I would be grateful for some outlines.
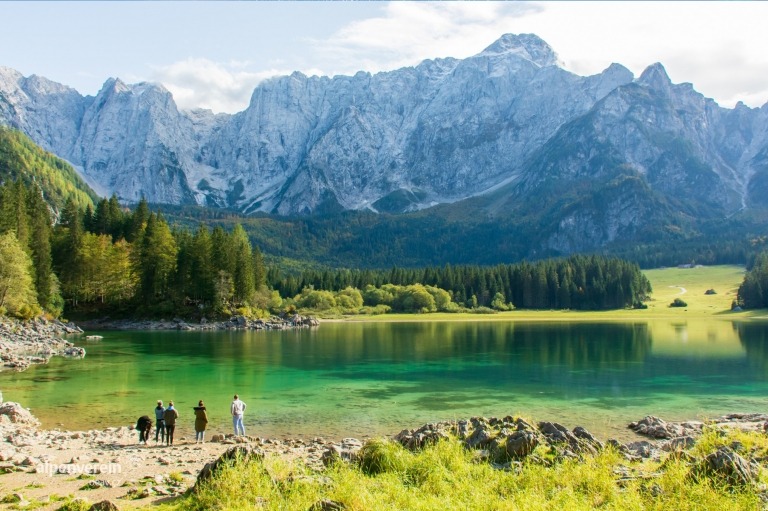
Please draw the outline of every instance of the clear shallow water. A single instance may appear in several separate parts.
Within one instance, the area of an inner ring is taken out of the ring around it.
[[[768,388],[768,323],[741,323],[711,320],[691,322],[594,323],[458,322],[390,323],[323,323],[318,329],[268,332],[102,332],[103,341],[74,340],[88,350],[84,360],[57,358],[21,373],[0,372],[0,386],[6,400],[21,402],[40,418],[46,428],[87,429],[132,424],[138,416],[151,413],[157,399],[174,400],[181,415],[180,434],[191,434],[194,420],[192,408],[200,398],[206,402],[211,422],[208,434],[231,431],[228,406],[236,391],[247,404],[246,433],[263,436],[358,436],[390,434],[431,421],[475,416],[523,415],[534,420],[553,420],[572,428],[579,424],[601,437],[630,438],[626,424],[651,413],[673,421],[736,412],[766,411]]]

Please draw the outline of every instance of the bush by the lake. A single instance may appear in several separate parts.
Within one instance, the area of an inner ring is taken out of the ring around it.
[[[669,306],[672,307],[686,307],[689,305],[685,301],[679,298],[675,298],[670,304]]]

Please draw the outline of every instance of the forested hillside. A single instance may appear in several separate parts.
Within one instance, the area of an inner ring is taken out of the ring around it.
[[[132,211],[121,207],[115,196],[81,210],[70,197],[55,225],[39,187],[16,180],[0,187],[0,308],[14,315],[31,318],[43,309],[52,315],[71,314],[160,317],[172,314],[194,319],[240,314],[257,316],[306,310],[317,312],[361,313],[456,311],[468,309],[507,310],[511,308],[600,309],[638,306],[647,296],[651,288],[637,265],[611,258],[574,256],[569,259],[487,267],[428,268],[420,270],[394,268],[390,271],[352,270],[309,272],[296,279],[276,266],[266,266],[260,249],[253,246],[243,227],[237,222],[229,231],[218,225],[211,230],[203,222],[193,229],[169,223],[161,213],[152,212],[144,200]]]
[[[0,183],[19,180],[28,185],[34,183],[39,187],[45,200],[57,214],[69,198],[80,208],[84,208],[95,203],[99,198],[79,175],[73,167],[63,160],[39,147],[21,132],[0,126]]]

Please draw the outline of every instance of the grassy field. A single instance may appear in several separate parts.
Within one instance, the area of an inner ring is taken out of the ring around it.
[[[648,319],[709,317],[731,319],[768,319],[768,311],[763,310],[753,311],[731,312],[731,304],[744,277],[744,266],[721,265],[690,268],[669,268],[646,270],[644,272],[652,284],[653,292],[647,309],[599,311],[516,310],[497,314],[449,313],[435,313],[426,315],[414,314],[392,314],[369,316],[349,316],[334,319],[349,321],[470,321],[515,320],[538,321],[557,321],[561,320],[574,321],[619,321]],[[676,297],[684,300],[689,306],[680,308],[668,306]],[[717,293],[709,296],[704,293],[712,288]]]
[[[648,302],[648,312],[655,315],[664,314],[730,314],[731,303],[736,299],[738,288],[744,277],[744,267],[740,266],[725,265],[723,266],[706,266],[691,268],[669,268],[648,270],[644,272],[651,283],[653,288],[653,300]],[[687,303],[688,307],[676,310],[668,305],[676,298],[680,298]],[[717,293],[712,295],[705,294],[708,289],[713,289]]]

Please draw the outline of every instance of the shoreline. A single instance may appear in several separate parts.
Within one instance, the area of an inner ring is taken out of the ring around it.
[[[212,435],[199,445],[190,437],[179,437],[171,447],[155,443],[153,433],[148,445],[139,444],[137,431],[132,426],[112,427],[101,430],[67,431],[40,428],[38,419],[18,403],[0,402],[0,485],[6,492],[12,489],[22,502],[36,502],[36,509],[58,509],[62,503],[56,497],[73,496],[95,502],[106,500],[117,502],[120,509],[149,506],[180,496],[194,485],[206,464],[215,461],[231,448],[239,445],[267,456],[275,456],[289,463],[298,463],[320,474],[332,459],[353,460],[364,443],[356,438],[328,439],[317,437],[310,439],[275,439],[249,436],[236,438],[232,435]],[[513,423],[535,433],[568,456],[600,450],[606,445],[611,445],[631,460],[656,459],[662,452],[677,449],[682,444],[688,445],[703,432],[705,421],[669,422],[650,416],[628,425],[637,435],[638,441],[625,443],[597,438],[578,426],[571,430],[552,422],[529,423],[522,419],[509,416],[502,419],[478,417],[427,424],[415,429],[403,429],[400,433],[379,436],[398,442],[408,449],[418,449],[438,439],[454,435],[472,449],[494,449],[488,442]],[[750,431],[761,431],[768,418],[767,414],[731,414],[707,421],[716,427],[735,427]],[[0,509],[9,508],[8,503],[0,503]]]
[[[82,329],[75,325],[55,320],[50,321],[42,318],[26,321],[20,321],[0,315],[0,358],[2,362],[2,369],[13,369],[19,371],[23,371],[33,364],[46,364],[52,356],[84,357],[86,353],[84,349],[63,338],[63,336],[83,333]]]
[[[296,314],[288,317],[279,317],[273,316],[267,319],[249,319],[241,315],[232,316],[229,321],[209,321],[203,318],[197,324],[178,318],[170,320],[163,320],[123,319],[113,320],[107,317],[93,320],[78,321],[79,327],[90,330],[117,330],[121,331],[142,330],[150,331],[161,330],[204,331],[243,330],[278,330],[315,327],[319,326],[319,322],[315,317]]]

